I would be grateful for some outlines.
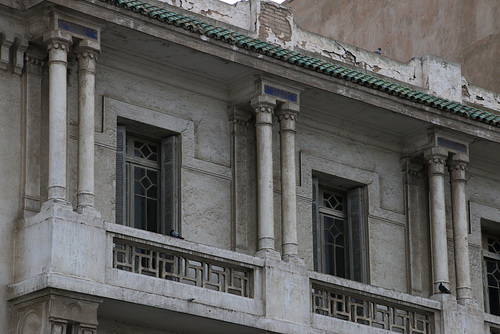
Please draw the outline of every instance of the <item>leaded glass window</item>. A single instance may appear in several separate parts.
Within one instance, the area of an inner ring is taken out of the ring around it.
[[[179,230],[178,222],[178,194],[179,190],[178,151],[177,136],[169,136],[160,140],[153,140],[139,135],[127,133],[124,126],[118,126],[117,137],[116,180],[116,222],[125,225],[158,233],[168,234],[172,228]]]
[[[323,246],[323,266],[325,272],[340,277],[347,277],[348,267],[349,262],[347,257],[348,253],[346,246],[347,239],[346,222],[346,215],[344,209],[345,195],[328,190],[320,189],[320,196],[322,204],[319,208],[320,214],[321,228],[322,232],[320,241]]]
[[[483,238],[484,251],[483,249],[484,256],[485,272],[485,280],[487,296],[487,308],[489,313],[496,315],[500,315],[500,237],[492,236],[485,236]]]
[[[356,187],[347,191],[342,191],[320,186],[318,179],[313,179],[313,226],[314,260],[315,270],[325,273],[362,282],[367,282],[367,264],[366,224],[364,220],[363,188]]]
[[[159,151],[159,143],[152,142],[144,139],[127,136],[126,171],[126,185],[128,217],[133,218],[129,225],[153,232],[159,232],[159,211],[160,207],[159,202],[160,196],[159,189],[160,176]]]

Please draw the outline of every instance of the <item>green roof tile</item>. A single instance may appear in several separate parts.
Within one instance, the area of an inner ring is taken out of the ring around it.
[[[99,0],[123,8],[148,16],[153,19],[177,26],[208,37],[238,46],[256,52],[262,53],[283,61],[332,76],[345,79],[407,99],[436,108],[500,127],[500,115],[467,106],[428,94],[382,79],[312,57],[306,56],[294,51],[241,34],[221,27],[217,27],[210,24],[157,6],[144,1],[120,0]]]

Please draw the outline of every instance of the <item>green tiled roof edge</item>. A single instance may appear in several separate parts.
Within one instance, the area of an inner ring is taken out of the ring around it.
[[[349,81],[412,101],[478,121],[484,123],[500,127],[500,115],[454,102],[428,94],[385,80],[312,57],[306,56],[294,51],[236,32],[221,27],[217,27],[210,24],[151,4],[145,1],[123,0],[99,0],[110,4],[128,9],[153,19],[204,35],[210,38],[222,41],[255,52],[260,53],[291,64]]]

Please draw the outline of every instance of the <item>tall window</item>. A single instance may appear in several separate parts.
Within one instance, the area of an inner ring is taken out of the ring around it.
[[[500,237],[487,234],[483,234],[483,248],[485,271],[485,280],[486,300],[488,312],[495,315],[500,315]]]
[[[319,184],[318,179],[313,179],[313,230],[315,271],[363,282],[367,282],[367,263],[366,227],[363,200],[363,188],[357,187],[351,190],[343,191],[325,187]]]
[[[125,126],[118,126],[117,133],[116,182],[116,222],[133,227],[159,233],[167,234],[172,229],[177,229],[178,205],[178,145],[176,136],[170,136],[158,141],[127,132]]]

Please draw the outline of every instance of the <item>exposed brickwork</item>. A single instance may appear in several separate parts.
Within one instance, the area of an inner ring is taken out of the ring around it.
[[[274,34],[274,35],[284,42],[291,41],[292,28],[287,18],[292,15],[291,10],[281,6],[276,5],[272,3],[262,2],[261,5],[261,10],[259,19],[260,25],[259,34],[259,38],[266,40],[269,35],[269,28]]]

